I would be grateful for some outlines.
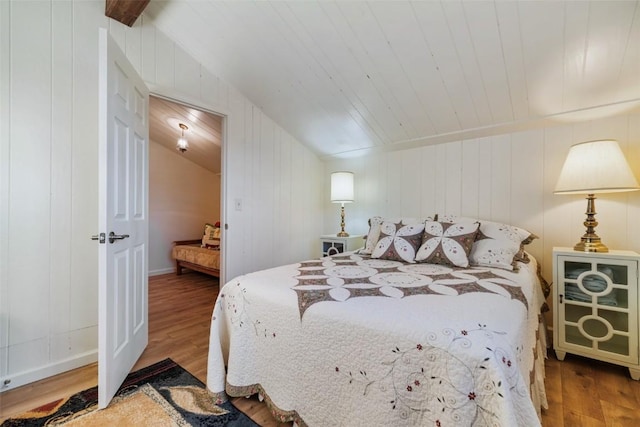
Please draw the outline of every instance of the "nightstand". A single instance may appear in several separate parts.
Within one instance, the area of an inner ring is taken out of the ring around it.
[[[323,235],[320,237],[322,248],[322,256],[328,256],[350,251],[353,251],[363,247],[365,242],[363,235],[353,235],[346,237],[339,237],[334,234],[329,235]]]
[[[611,250],[607,253],[579,252],[569,248],[553,248],[553,260],[554,290],[553,294],[554,316],[554,349],[559,360],[563,360],[567,352],[628,367],[631,377],[635,380],[640,380],[639,330],[640,328],[638,314],[639,298],[638,294],[640,254],[630,251]]]

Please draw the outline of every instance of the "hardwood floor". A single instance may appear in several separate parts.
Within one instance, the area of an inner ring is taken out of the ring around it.
[[[631,380],[627,369],[571,355],[562,362],[558,361],[551,350],[546,365],[547,373],[546,386],[550,409],[543,412],[542,423],[544,427],[587,427],[591,426],[628,427],[640,425],[640,382]],[[190,272],[178,277],[172,274],[153,277],[149,279],[149,345],[133,369],[138,369],[169,357],[204,382],[206,378],[206,372],[210,317],[218,291],[218,280],[196,272]],[[96,385],[97,381],[97,365],[93,364],[0,394],[0,422],[6,418]],[[290,426],[291,423],[279,423],[274,420],[265,405],[254,398],[234,398],[233,403],[261,426]]]
[[[640,426],[640,381],[632,381],[626,368],[568,354],[562,362],[556,359],[554,352],[550,350],[546,364],[546,376],[545,380],[549,409],[543,412],[542,422],[544,427],[588,427],[592,426],[623,427]]]

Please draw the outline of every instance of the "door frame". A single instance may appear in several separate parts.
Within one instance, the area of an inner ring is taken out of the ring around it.
[[[221,226],[224,230],[227,223],[226,197],[227,195],[227,178],[226,174],[227,166],[227,152],[226,145],[230,118],[227,109],[217,105],[208,104],[203,100],[191,97],[177,90],[144,81],[149,90],[149,95],[179,104],[222,117],[221,164],[221,170],[220,177],[221,181],[220,196],[220,202]],[[228,239],[223,238],[221,241],[220,250],[221,260],[219,281],[221,286],[226,283],[226,275],[228,259],[226,248]]]

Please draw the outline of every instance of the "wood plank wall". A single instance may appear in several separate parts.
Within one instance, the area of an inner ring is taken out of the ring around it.
[[[526,248],[542,263],[544,277],[551,282],[552,275],[551,251],[554,246],[573,246],[584,233],[586,202],[583,195],[563,196],[552,194],[570,145],[594,139],[617,139],[636,175],[640,180],[640,110],[608,117],[573,123],[563,123],[541,129],[512,133],[393,152],[375,154],[360,158],[328,161],[325,166],[325,177],[335,170],[349,170],[355,173],[355,202],[346,206],[347,231],[356,234],[368,232],[367,219],[373,215],[418,217],[440,213],[451,213],[512,224],[525,228],[541,237]],[[596,204],[598,225],[597,232],[609,248],[640,251],[640,192],[599,195]],[[325,233],[334,232],[339,222],[339,206],[329,204],[329,178],[325,182]]]
[[[8,379],[10,388],[97,360],[97,245],[88,238],[98,232],[98,27],[106,27],[153,91],[226,115],[227,159],[223,196],[230,207],[236,199],[242,200],[242,211],[229,208],[226,220],[230,227],[226,235],[227,277],[316,255],[322,217],[322,162],[223,80],[206,71],[187,52],[141,17],[131,29],[105,17],[103,1],[42,2],[0,1],[0,108],[0,315],[0,386]]]
[[[330,161],[324,164],[226,82],[208,72],[181,47],[142,18],[131,28],[104,18],[102,1],[46,2],[0,1],[0,310],[0,383],[11,378],[11,387],[95,360],[97,312],[97,247],[88,237],[97,232],[97,29],[102,26],[108,30],[155,92],[226,115],[227,157],[223,195],[227,205],[226,222],[231,225],[226,235],[227,277],[316,255],[318,234],[336,232],[338,207],[329,203],[328,182],[331,170],[348,169],[356,172],[356,202],[347,206],[347,230],[354,233],[366,233],[366,219],[374,214],[415,216],[447,211],[507,222],[525,227],[542,237],[528,248],[542,261],[545,278],[551,278],[551,248],[555,245],[572,245],[582,235],[585,203],[581,196],[554,196],[551,192],[570,143],[599,138],[618,138],[636,173],[640,177],[640,114],[634,113],[534,130],[368,156],[360,159]],[[599,233],[610,247],[640,251],[640,194],[634,193],[603,195],[598,199]],[[241,200],[242,210],[232,209],[236,199]]]

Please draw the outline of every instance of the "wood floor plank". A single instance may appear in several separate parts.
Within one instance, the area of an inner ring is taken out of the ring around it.
[[[595,419],[566,407],[564,408],[565,412],[564,425],[566,427],[601,427],[605,425],[602,420]]]
[[[640,412],[640,403],[634,390],[637,386],[638,382],[631,379],[626,368],[622,367],[618,367],[607,369],[602,369],[603,362],[594,362],[601,366],[596,371],[596,382],[598,386],[598,395],[601,401],[617,406]]]
[[[555,357],[550,357],[545,364],[545,386],[549,408],[548,410],[543,410],[542,415],[542,421],[544,425],[559,427],[564,427],[563,405],[562,382],[561,374],[562,368],[559,361]]]
[[[542,412],[542,426],[547,427],[586,427],[590,426],[633,427],[640,425],[640,382],[631,380],[625,368],[570,355],[563,361],[556,360],[553,351],[549,351],[549,357],[546,361],[546,389],[550,407]],[[170,357],[202,381],[206,380],[210,318],[218,292],[218,279],[191,271],[178,277],[172,274],[153,277],[149,279],[149,345],[133,369],[141,368]],[[0,394],[0,422],[8,417],[97,385],[97,363],[85,367],[74,370],[9,391]],[[254,396],[250,398],[233,398],[233,403],[261,426],[271,427],[291,426],[291,423],[278,423],[272,416],[266,405]]]
[[[617,427],[640,426],[640,407],[631,408],[624,406],[617,405],[611,402],[603,400],[601,403],[602,408],[606,422],[606,427]]]
[[[565,416],[565,427],[573,425],[567,421],[568,415],[575,414],[599,421],[602,426],[604,423],[604,417],[598,396],[597,389],[597,385],[595,381],[595,370],[581,359],[577,360],[575,364],[567,365],[566,360],[573,359],[573,355],[567,355],[561,370],[563,405]]]

